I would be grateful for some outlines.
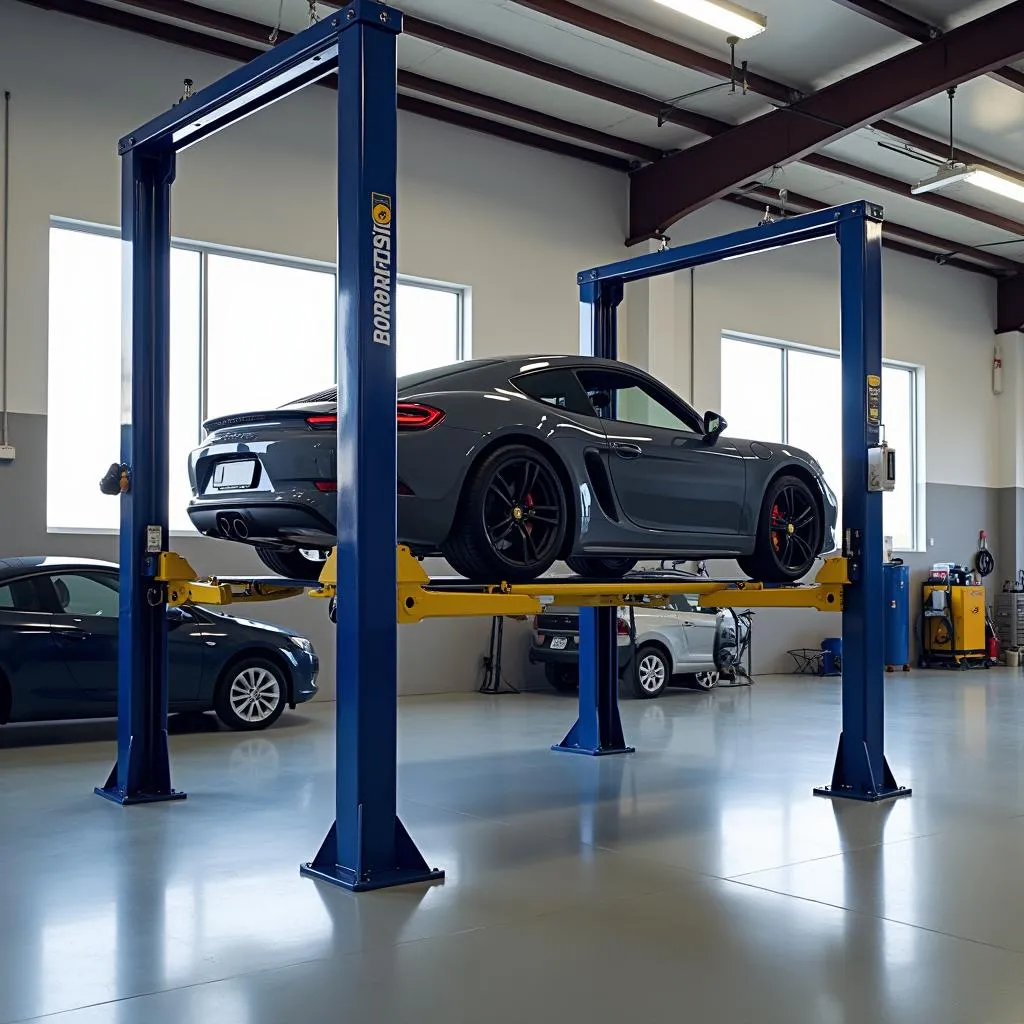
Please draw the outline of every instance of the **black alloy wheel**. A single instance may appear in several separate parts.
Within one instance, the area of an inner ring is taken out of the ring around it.
[[[498,449],[487,456],[475,472],[463,496],[461,517],[442,549],[445,557],[459,573],[471,579],[487,582],[529,582],[544,573],[561,553],[567,527],[567,501],[557,474],[549,459],[530,446],[516,444]]]
[[[822,534],[822,515],[816,498],[808,484],[801,478],[794,476],[781,476],[770,484],[766,494],[758,527],[755,550],[752,556],[740,560],[740,566],[750,577],[768,582],[793,582],[805,576],[813,566],[820,551]]]

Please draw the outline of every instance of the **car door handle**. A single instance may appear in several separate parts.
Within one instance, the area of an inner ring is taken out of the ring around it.
[[[612,447],[616,455],[624,459],[635,459],[642,455],[642,448],[637,444],[622,442],[613,442]]]

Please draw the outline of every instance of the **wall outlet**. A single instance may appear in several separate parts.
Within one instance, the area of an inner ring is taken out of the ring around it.
[[[15,460],[16,451],[14,445],[0,445],[0,462],[10,462]]]

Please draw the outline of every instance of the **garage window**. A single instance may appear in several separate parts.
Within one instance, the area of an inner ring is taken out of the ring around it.
[[[187,456],[201,438],[202,420],[227,413],[278,407],[298,394],[320,390],[335,380],[336,285],[332,266],[307,261],[227,251],[200,244],[174,243],[171,258],[171,331],[169,488],[171,530],[192,532],[186,509],[191,494],[187,476]],[[47,528],[53,532],[112,532],[118,529],[119,502],[99,493],[98,480],[120,453],[121,247],[116,231],[54,220],[50,231],[47,498]],[[396,358],[398,375],[453,363],[468,357],[467,288],[404,278],[398,285]]]
[[[726,334],[722,340],[721,371],[721,406],[732,436],[789,444],[805,449],[818,460],[830,485],[841,500],[842,474],[840,358],[836,352]],[[897,450],[897,490],[883,495],[884,533],[892,536],[895,549],[918,550],[919,524],[923,509],[919,483],[920,473],[918,415],[920,368],[885,360],[883,364],[883,418],[886,440]]]

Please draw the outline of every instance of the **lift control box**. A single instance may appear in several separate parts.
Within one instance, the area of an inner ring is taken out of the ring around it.
[[[896,466],[895,451],[884,442],[868,449],[868,490],[872,492],[890,492],[895,489],[896,477]]]

